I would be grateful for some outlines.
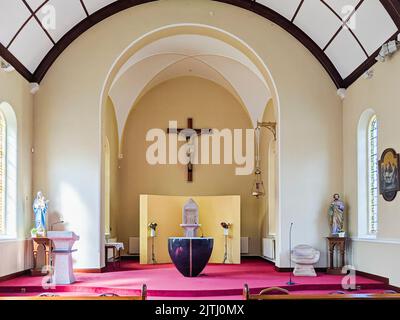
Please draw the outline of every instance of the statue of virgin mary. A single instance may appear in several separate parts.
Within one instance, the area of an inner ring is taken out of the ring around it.
[[[42,193],[43,192],[38,192],[36,197],[33,203],[33,208],[35,219],[35,227],[38,233],[44,233],[46,230],[46,225],[48,206],[49,200],[46,200]]]

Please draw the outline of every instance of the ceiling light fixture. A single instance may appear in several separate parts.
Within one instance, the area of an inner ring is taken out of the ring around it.
[[[30,93],[33,95],[35,95],[39,90],[40,89],[40,85],[37,83],[32,82],[31,84],[30,82]]]
[[[5,72],[11,72],[15,70],[14,67],[1,57],[0,58],[0,69]]]
[[[397,38],[397,40],[392,40],[386,43],[382,46],[380,51],[378,55],[375,59],[380,62],[385,62],[388,57],[390,57],[396,52],[400,49],[400,33]]]
[[[337,90],[337,94],[343,101],[346,97],[347,90],[344,88],[340,88]]]
[[[363,78],[368,80],[373,78],[374,74],[374,69],[370,68],[372,69],[370,69],[363,74]]]

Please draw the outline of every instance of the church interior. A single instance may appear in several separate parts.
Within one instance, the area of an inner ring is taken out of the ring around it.
[[[279,296],[283,299],[303,299],[307,298],[358,299],[400,298],[400,194],[400,132],[396,133],[400,114],[398,91],[400,83],[400,0],[143,0],[1,0],[0,5],[0,219],[0,299],[24,299],[127,298],[143,300],[258,300]]]

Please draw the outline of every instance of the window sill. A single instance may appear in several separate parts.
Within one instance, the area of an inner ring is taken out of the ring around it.
[[[361,235],[353,239],[364,240],[375,240],[377,239],[377,235],[373,235],[368,234],[364,235]]]
[[[365,237],[352,238],[351,237],[352,241],[359,242],[365,242],[381,244],[393,244],[400,245],[400,239],[383,239],[375,237],[367,237],[363,236]]]
[[[22,242],[22,240],[17,238],[18,237],[10,236],[0,236],[0,242],[6,242],[19,241],[21,240]],[[24,240],[26,239],[22,239]]]

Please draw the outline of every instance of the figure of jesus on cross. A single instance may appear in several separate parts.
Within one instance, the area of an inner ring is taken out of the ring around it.
[[[188,118],[187,124],[187,128],[168,128],[167,133],[169,134],[173,134],[184,135],[188,144],[192,137],[194,135],[200,136],[204,134],[210,134],[212,133],[212,129],[199,129],[193,128],[193,120],[192,118]],[[187,165],[187,181],[189,182],[193,182],[193,169],[192,156],[195,152],[197,150],[194,150],[195,146],[193,145],[188,145],[187,154],[189,161]]]

